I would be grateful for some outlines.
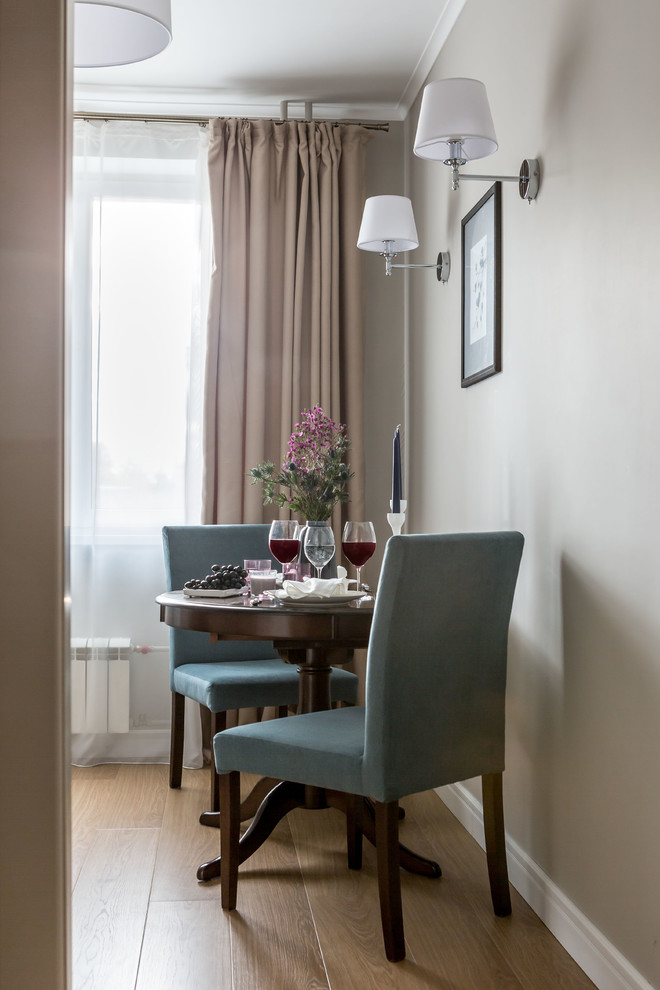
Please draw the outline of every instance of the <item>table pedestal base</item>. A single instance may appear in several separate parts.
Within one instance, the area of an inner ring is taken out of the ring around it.
[[[342,792],[308,787],[302,784],[285,781],[281,781],[272,788],[261,802],[251,823],[241,838],[239,844],[239,863],[244,862],[260,847],[276,826],[290,811],[299,808],[311,809],[333,807],[347,815],[351,796]],[[400,865],[409,872],[433,878],[441,877],[441,868],[437,863],[420,856],[399,843]],[[220,876],[221,856],[198,867],[197,876],[198,881],[206,882]],[[365,810],[362,826],[364,836],[375,846],[375,828],[372,805],[365,799]],[[262,789],[271,778],[263,778],[241,806],[241,821],[248,817],[245,812],[257,788]],[[219,812],[204,812],[200,819],[201,824],[219,825]]]
[[[281,781],[277,778],[263,777],[257,782],[248,795],[241,803],[240,814],[240,821],[245,821],[254,818],[261,804],[265,798]],[[199,823],[207,827],[220,828],[220,811],[204,811],[199,818]]]

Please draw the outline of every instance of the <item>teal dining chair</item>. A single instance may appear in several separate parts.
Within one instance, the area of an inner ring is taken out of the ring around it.
[[[220,779],[221,857],[221,902],[226,910],[236,906],[239,855],[238,774],[240,770],[371,799],[374,807],[381,919],[387,959],[395,962],[405,958],[398,838],[400,797],[477,776],[482,776],[487,861],[493,907],[497,916],[511,913],[506,859],[502,797],[508,628],[524,537],[515,531],[471,534],[394,536],[387,542],[378,589],[367,659],[365,706],[298,715],[286,720],[232,728],[214,737],[215,760]],[[350,868],[361,866],[361,826],[358,821],[364,799],[348,801],[347,830]]]
[[[176,629],[170,629],[170,687],[172,694],[170,757],[170,788],[181,787],[185,709],[185,697],[190,698],[210,710],[213,735],[226,729],[226,712],[236,709],[276,707],[280,716],[288,714],[288,707],[298,705],[299,679],[296,666],[283,661],[269,641],[226,641],[212,644],[207,633]],[[203,578],[214,564],[242,564],[245,559],[264,559],[270,556],[268,546],[269,524],[238,524],[234,525],[209,525],[165,526],[162,531],[167,590],[180,590],[190,578]],[[358,676],[350,671],[334,668],[331,677],[331,697],[334,702],[357,703]],[[211,795],[212,811],[218,808],[217,775],[211,766]]]

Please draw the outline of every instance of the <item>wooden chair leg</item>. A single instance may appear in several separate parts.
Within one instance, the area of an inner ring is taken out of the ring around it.
[[[227,725],[227,712],[220,712],[218,713],[211,713],[211,765],[210,769],[211,773],[211,810],[215,812],[219,811],[219,777],[216,771],[213,744],[213,738],[216,734],[225,730]]]
[[[362,866],[362,845],[363,835],[362,818],[364,806],[364,798],[360,795],[346,795],[347,800],[346,813],[348,864],[350,869],[359,870]]]
[[[236,908],[239,856],[240,796],[240,775],[238,770],[220,775],[219,788],[220,798],[221,878],[221,907],[227,911]]]
[[[498,916],[506,916],[511,914],[511,901],[507,866],[503,809],[502,773],[482,775],[482,788],[485,840],[490,887],[494,913]]]
[[[405,945],[402,912],[400,880],[400,858],[398,842],[398,825],[399,817],[397,801],[383,803],[374,801],[379,895],[383,935],[387,959],[393,963],[405,959]]]
[[[170,755],[170,771],[169,784],[170,788],[177,788],[181,787],[183,756],[185,707],[185,696],[172,691],[171,724]]]

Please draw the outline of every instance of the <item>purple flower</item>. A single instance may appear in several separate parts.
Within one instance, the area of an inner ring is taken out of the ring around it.
[[[336,424],[326,415],[321,407],[317,405],[301,414],[300,422],[296,423],[288,443],[284,461],[277,476],[272,463],[268,462],[251,470],[252,482],[261,481],[264,485],[264,503],[275,502],[281,506],[287,505],[292,511],[304,514],[305,518],[323,520],[329,518],[336,502],[348,500],[347,484],[352,476],[349,465],[344,462],[350,445],[345,424]],[[277,491],[276,488],[289,488],[290,495]]]

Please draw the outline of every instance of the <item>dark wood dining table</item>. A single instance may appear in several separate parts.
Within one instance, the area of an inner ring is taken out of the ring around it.
[[[299,713],[330,709],[330,677],[332,666],[350,662],[354,649],[367,648],[374,609],[374,598],[364,598],[350,604],[286,605],[270,600],[254,604],[248,595],[232,598],[187,597],[181,590],[159,594],[156,601],[160,607],[160,620],[170,627],[208,633],[212,642],[223,640],[270,640],[285,661],[296,664],[300,680]],[[240,840],[240,862],[245,861],[264,841],[278,822],[294,807],[319,808],[333,806],[347,814],[347,797],[340,793],[264,778],[242,805],[242,818],[252,817],[252,822]],[[401,867],[433,878],[442,875],[439,865],[400,845]],[[207,881],[220,875],[220,856],[198,867],[197,879]],[[372,814],[364,815],[364,834],[372,842],[376,842]],[[202,824],[218,827],[219,812],[204,812],[199,820]]]

